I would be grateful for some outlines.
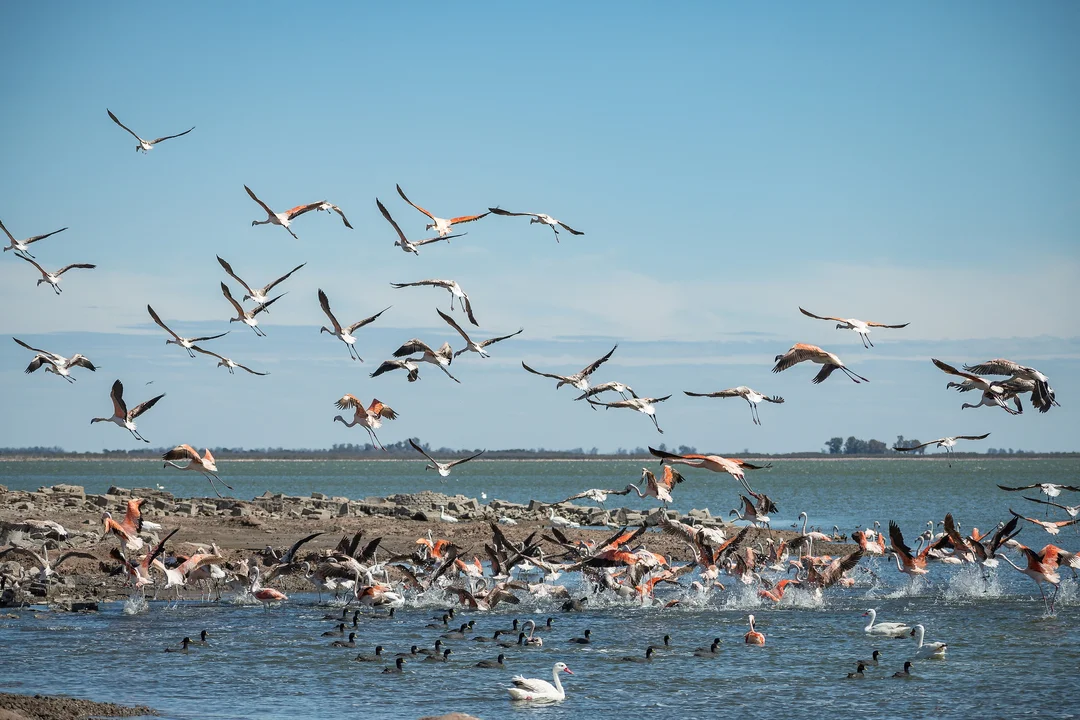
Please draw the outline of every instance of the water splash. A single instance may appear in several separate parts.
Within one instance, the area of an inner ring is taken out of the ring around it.
[[[1004,590],[996,572],[988,571],[977,565],[967,565],[948,578],[946,585],[943,592],[944,599],[948,601],[999,598],[1004,594]]]
[[[135,615],[149,611],[149,604],[145,597],[138,593],[134,593],[125,600],[123,604],[123,614],[130,616]]]

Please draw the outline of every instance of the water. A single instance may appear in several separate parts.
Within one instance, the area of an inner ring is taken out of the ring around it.
[[[150,603],[147,611],[128,616],[122,603],[106,604],[97,615],[18,612],[19,620],[0,620],[0,689],[24,693],[49,692],[154,706],[170,718],[232,718],[411,717],[460,710],[482,717],[615,717],[659,711],[670,717],[770,717],[822,704],[841,717],[1015,717],[1023,714],[1077,717],[1064,694],[1080,664],[1077,583],[1066,569],[1055,616],[1047,618],[1033,582],[1006,566],[985,579],[977,569],[932,565],[929,580],[913,588],[889,561],[863,560],[854,589],[830,589],[822,599],[794,590],[775,608],[727,577],[728,590],[703,602],[684,589],[659,590],[659,599],[682,598],[680,607],[644,608],[599,596],[587,613],[561,614],[553,602],[526,599],[518,606],[470,615],[485,636],[516,618],[557,618],[541,649],[506,649],[510,670],[479,670],[471,665],[500,651],[486,643],[454,640],[450,664],[411,662],[404,676],[382,676],[383,664],[355,663],[351,658],[382,643],[391,652],[431,646],[440,633],[423,627],[447,601],[439,596],[415,598],[392,620],[362,620],[357,650],[334,649],[320,634],[333,624],[320,618],[331,609],[302,593],[273,611],[238,603]],[[752,484],[775,497],[782,510],[773,525],[784,528],[804,508],[814,524],[843,527],[895,519],[914,537],[926,521],[952,511],[964,526],[990,527],[1006,516],[1008,505],[1034,516],[1043,510],[993,486],[1075,480],[1080,460],[1055,459],[934,462],[914,460],[821,462],[785,461],[751,476]],[[240,498],[270,490],[302,495],[313,490],[356,497],[428,489],[519,501],[561,498],[587,487],[618,487],[641,472],[638,462],[480,462],[461,467],[445,485],[408,462],[248,462],[222,464]],[[208,486],[198,476],[163,471],[152,462],[0,463],[0,483],[19,489],[72,481],[99,493],[109,485],[152,486],[159,482],[178,495],[205,494]],[[948,660],[916,662],[914,679],[890,678],[915,651],[912,640],[868,639],[861,613],[874,606],[881,620],[924,624],[928,639],[949,643]],[[569,698],[558,706],[522,709],[511,706],[505,691],[512,673],[550,679],[551,664],[566,661],[576,675],[563,677]],[[718,515],[737,495],[731,478],[690,469],[675,494],[677,508],[709,507]],[[185,655],[161,653],[163,647],[208,628],[212,645]],[[643,654],[647,643],[659,644],[666,633],[676,646],[646,665],[620,661],[621,656]],[[768,644],[762,649],[742,645],[747,612],[754,612]],[[858,682],[841,679],[878,648],[884,663]],[[718,659],[696,659],[691,653],[715,637],[724,639]],[[1037,548],[1052,539],[1038,528],[1026,527],[1019,539]],[[1080,549],[1080,537],[1070,527],[1053,541],[1070,550]],[[594,644],[578,647],[565,641],[591,628]]]

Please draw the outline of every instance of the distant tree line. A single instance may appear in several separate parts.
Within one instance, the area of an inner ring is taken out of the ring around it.
[[[837,435],[826,442],[825,447],[828,454],[833,455],[876,455],[897,454],[892,448],[878,439],[863,440],[850,435],[846,440]],[[912,447],[922,444],[918,439],[905,439],[901,434],[893,447]],[[924,454],[926,447],[913,451],[916,454]]]

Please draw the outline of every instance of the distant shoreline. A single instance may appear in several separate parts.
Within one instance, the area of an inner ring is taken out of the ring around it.
[[[1021,461],[1049,459],[1069,459],[1080,458],[1080,452],[1030,453],[1010,454],[956,453],[947,454],[943,452],[919,456],[908,456],[896,454],[882,455],[833,455],[817,453],[798,453],[777,455],[732,453],[723,455],[753,461],[767,461],[790,460],[832,462],[857,461],[945,461],[956,460]],[[215,453],[216,459],[231,462],[316,462],[335,461],[366,462],[417,462],[422,459],[405,456],[378,456],[336,455],[299,457],[292,455],[279,457],[271,455],[253,457],[246,454],[223,453]],[[132,456],[128,455],[69,453],[52,455],[37,454],[15,455],[0,454],[0,462],[32,462],[65,461],[95,462],[102,461],[135,462],[160,461],[160,456],[153,454]],[[617,461],[640,462],[655,462],[659,459],[653,456],[605,455],[558,456],[502,455],[495,453],[472,462],[504,461],[509,462],[606,462]],[[445,454],[447,458],[462,457],[464,453]]]

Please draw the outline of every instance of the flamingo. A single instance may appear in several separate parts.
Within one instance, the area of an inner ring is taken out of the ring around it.
[[[876,555],[883,555],[885,551],[884,543],[880,535],[876,535],[872,538],[868,537],[867,533],[861,530],[858,530],[852,533],[851,537],[860,547],[865,553]]]
[[[450,462],[444,463],[437,461],[433,458],[419,445],[410,437],[409,442],[412,447],[423,455],[430,463],[424,470],[436,470],[441,477],[448,477],[453,467],[470,461],[485,453],[483,450],[470,456]]]
[[[606,403],[588,399],[589,403],[594,406],[603,406],[606,408],[625,408],[635,410],[644,414],[651,419],[659,433],[663,434],[663,430],[659,428],[655,415],[655,405],[670,398],[670,395],[657,398],[649,397],[636,397],[629,399],[621,400],[611,403]]]
[[[864,632],[871,635],[880,635],[896,637],[905,637],[909,635],[912,628],[904,623],[898,622],[888,622],[876,623],[876,609],[869,609],[862,616],[870,618],[869,623],[864,627]]]
[[[1047,545],[1038,553],[1015,541],[1008,541],[1009,546],[1014,547],[1024,555],[1027,565],[1023,568],[1017,566],[1008,556],[1003,553],[999,556],[1018,571],[1028,576],[1037,586],[1044,601],[1044,607],[1049,615],[1054,612],[1054,599],[1059,588],[1061,579],[1058,571],[1059,563],[1063,553],[1061,549],[1051,544]],[[1055,589],[1054,597],[1048,601],[1042,586],[1044,582],[1053,585]],[[1075,558],[1074,554],[1069,557]]]
[[[451,379],[459,383],[461,382],[447,370],[453,359],[453,352],[449,343],[445,343],[437,350],[433,350],[430,346],[415,338],[406,342],[393,353],[394,357],[401,358],[417,353],[422,353],[421,358],[408,358],[414,362],[424,362],[432,364],[439,368]]]
[[[963,370],[978,375],[1010,375],[1012,380],[1026,380],[1034,383],[1031,400],[1033,405],[1043,413],[1048,412],[1052,406],[1061,406],[1056,400],[1054,390],[1050,387],[1048,377],[1034,368],[1021,365],[1012,361],[1004,359],[995,359],[972,366],[965,365]]]
[[[680,483],[685,479],[669,465],[664,467],[663,479],[659,480],[649,469],[643,467],[641,479],[647,483],[644,493],[635,485],[627,485],[627,491],[635,490],[640,498],[652,497],[664,503],[665,507],[673,500],[671,493],[676,484]]]
[[[1025,486],[1019,486],[1013,487],[998,485],[1000,489],[1008,491],[1020,491],[1032,489],[1038,489],[1048,497],[1058,497],[1062,490],[1074,492],[1080,492],[1080,486],[1075,486],[1052,483],[1038,483]]]
[[[266,224],[274,224],[285,228],[295,239],[299,239],[290,227],[290,223],[296,218],[312,210],[335,212],[339,215],[347,228],[353,229],[346,217],[339,207],[326,201],[319,201],[295,207],[280,213],[275,213],[262,201],[258,198],[248,186],[244,185],[244,188],[248,194],[267,214],[267,219],[262,221],[256,220],[252,221],[252,226]]]
[[[538,679],[528,679],[519,675],[512,678],[513,687],[507,689],[512,701],[540,703],[550,703],[559,702],[565,699],[565,692],[560,680],[559,673],[564,672],[572,675],[573,673],[564,662],[556,662],[552,669],[553,683]]]
[[[37,353],[25,370],[26,375],[32,373],[44,365],[46,371],[62,377],[70,383],[77,379],[70,374],[70,369],[77,366],[96,371],[96,366],[86,357],[77,353],[69,358],[47,351],[32,347],[17,338],[12,337],[14,341],[22,347]]]
[[[217,469],[214,457],[207,447],[202,457],[191,445],[183,444],[177,446],[165,453],[162,457],[165,462],[164,467],[173,467],[180,470],[192,470],[202,472],[216,492],[218,496],[222,497],[214,483],[215,479],[223,484],[228,490],[234,489],[219,478],[217,474]],[[179,466],[176,461],[188,460],[187,466]]]
[[[171,335],[173,339],[166,339],[165,344],[175,344],[186,349],[190,357],[194,358],[195,356],[193,349],[194,343],[203,342],[219,338],[229,334],[229,331],[220,334],[209,336],[193,338],[185,338],[180,336],[163,323],[163,322],[153,308],[148,304],[147,309],[154,322]]]
[[[983,377],[966,372],[961,372],[954,367],[932,357],[932,363],[945,373],[963,378],[971,383],[974,389],[982,390],[983,396],[978,406],[964,403],[962,409],[970,407],[975,408],[985,405],[997,405],[1010,414],[1017,415],[1021,412],[1008,407],[1006,403],[1008,394],[1001,384],[992,382]]]
[[[770,524],[771,519],[755,505],[755,503],[745,496],[740,495],[743,505],[743,511],[741,512],[737,509],[733,509],[730,514],[735,515],[737,520],[745,520],[756,526],[765,527]]]
[[[270,603],[275,602],[282,602],[288,600],[287,595],[273,588],[262,588],[260,581],[260,570],[258,566],[252,568],[253,577],[251,578],[250,593],[254,598],[263,604],[264,609],[268,611]]]
[[[778,581],[772,588],[764,589],[758,591],[758,596],[764,599],[767,599],[777,603],[781,601],[789,585],[799,585],[800,581],[785,578]]]
[[[755,630],[755,618],[753,614],[749,614],[748,618],[750,630],[744,635],[744,643],[752,645],[761,646],[765,646],[765,635]]]
[[[947,643],[924,641],[925,630],[923,625],[917,623],[909,634],[913,637],[916,637],[917,642],[916,659],[944,659],[947,648]]]
[[[38,280],[36,284],[48,283],[53,289],[55,294],[61,294],[62,290],[59,286],[61,276],[69,270],[74,269],[93,269],[97,265],[81,263],[69,264],[54,272],[47,271],[39,264],[34,260],[27,256],[17,252],[16,256],[32,264],[41,273],[42,277]]]
[[[864,321],[852,318],[848,319],[825,316],[826,317],[816,315],[800,307],[802,314],[815,319],[838,322],[837,329],[846,329],[851,330],[859,334],[865,348],[866,347],[874,347],[873,343],[869,338],[870,328],[876,328],[900,329],[908,326],[911,323],[906,323],[898,325],[890,325],[876,322]]]
[[[195,126],[185,131],[177,134],[160,137],[150,141],[145,140],[129,128],[119,121],[119,119],[107,108],[108,116],[120,127],[137,139],[138,143],[135,149],[144,153],[144,154],[153,149],[155,145],[165,140],[183,136],[195,129]]]
[[[180,589],[185,586],[189,575],[194,571],[206,565],[223,563],[225,558],[209,553],[196,553],[174,568],[167,568],[160,559],[155,559],[151,564],[166,576],[165,590],[174,589],[178,600],[180,596]]]
[[[923,575],[927,573],[927,554],[933,545],[929,544],[915,555],[905,543],[899,526],[893,521],[889,522],[889,532],[892,545],[892,552],[896,561],[898,570],[913,577],[917,575]]]
[[[1054,502],[1023,496],[1026,500],[1037,503],[1055,507],[1066,511],[1070,518],[1076,518],[1080,513],[1080,505],[1072,506],[1067,506]]]
[[[523,327],[516,332],[510,334],[489,339],[478,343],[472,340],[468,335],[456,322],[453,318],[437,309],[437,312],[442,319],[459,333],[466,343],[466,347],[453,353],[453,359],[464,353],[470,351],[475,352],[484,358],[491,356],[486,352],[485,348],[493,344],[513,337],[523,332]]]
[[[370,374],[370,377],[375,377],[394,370],[403,369],[409,373],[407,377],[409,382],[414,382],[419,379],[419,368],[416,361],[409,358],[403,360],[397,359],[392,359],[384,361],[375,371]]]
[[[142,549],[145,543],[138,535],[143,531],[160,530],[162,526],[143,519],[141,512],[141,506],[146,499],[133,498],[127,501],[125,516],[120,522],[115,521],[110,512],[103,512],[102,519],[104,534],[113,534],[117,536],[129,551],[137,551]]]
[[[324,326],[320,327],[320,334],[326,332],[340,339],[347,345],[351,358],[363,362],[354,347],[356,339],[353,334],[358,329],[371,323],[393,306],[388,307],[376,314],[343,328],[331,311],[328,298],[323,290],[319,288],[318,296],[321,307],[333,326],[333,330]]]
[[[352,394],[345,394],[335,404],[340,410],[354,409],[354,417],[352,422],[346,422],[342,416],[335,416],[333,421],[340,421],[347,427],[352,427],[359,424],[367,430],[375,446],[384,448],[373,431],[381,427],[383,419],[393,420],[399,417],[394,410],[377,399],[373,399],[370,405],[365,408],[362,402]]]
[[[864,382],[869,382],[866,378],[853,372],[845,366],[838,356],[813,345],[798,343],[790,348],[785,354],[775,356],[776,365],[771,372],[779,373],[803,361],[809,361],[824,366],[812,380],[812,384],[819,384],[828,378],[835,370],[840,369],[855,383]]]
[[[766,396],[746,386],[737,387],[710,393],[698,393],[684,390],[685,395],[696,397],[725,398],[732,397],[741,397],[746,400],[752,412],[752,419],[754,424],[761,425],[757,405],[763,401],[776,404],[781,404],[785,402],[781,396]]]
[[[111,422],[122,428],[129,430],[133,437],[144,442],[150,442],[138,434],[134,420],[154,406],[160,399],[164,397],[165,393],[156,396],[128,410],[123,398],[123,385],[118,378],[112,386],[110,395],[114,406],[114,414],[107,418],[94,418],[89,422],[93,424],[99,422]]]
[[[523,368],[530,373],[558,380],[556,387],[558,389],[565,385],[570,385],[582,392],[589,390],[589,385],[588,378],[603,364],[610,358],[619,345],[616,344],[607,354],[587,366],[580,371],[571,375],[565,376],[540,372],[533,369],[523,362],[522,363]]]
[[[473,325],[478,326],[478,323],[474,315],[469,297],[457,282],[452,280],[430,279],[406,283],[390,283],[393,288],[398,289],[409,287],[424,286],[429,286],[441,288],[447,290],[451,296],[451,303],[450,308],[453,312],[455,298],[459,300],[459,305],[464,309],[470,321]]]
[[[256,372],[247,366],[231,360],[223,355],[219,355],[215,352],[209,350],[205,350],[197,345],[192,345],[191,349],[204,355],[209,355],[218,359],[217,367],[224,367],[228,369],[230,375],[235,375],[236,368],[247,371],[253,375],[257,375],[262,376],[271,374],[267,372]]]
[[[650,453],[654,456],[662,459],[662,463],[681,464],[705,469],[715,472],[726,472],[740,482],[744,489],[753,495],[753,491],[745,480],[745,470],[751,470],[766,469],[771,467],[771,462],[764,465],[754,465],[739,459],[727,458],[717,455],[690,454],[680,455],[648,447]]]
[[[287,293],[283,293],[266,302],[258,304],[253,310],[249,311],[245,310],[233,297],[227,285],[222,281],[220,285],[223,295],[233,306],[237,313],[236,318],[230,318],[229,322],[242,322],[247,325],[254,331],[257,336],[266,336],[265,332],[258,327],[257,315],[267,310],[267,308]]]
[[[1059,534],[1062,528],[1080,523],[1080,518],[1074,517],[1070,520],[1054,521],[1045,521],[1020,515],[1010,508],[1010,513],[1015,517],[1029,522],[1042,528],[1051,535],[1055,535]]]
[[[817,531],[813,531],[807,532],[808,518],[807,513],[801,512],[798,517],[803,519],[803,523],[800,537],[792,539],[792,542],[805,538],[809,546],[808,555],[813,555],[813,541],[828,542],[832,542],[832,537],[821,532]]]
[[[947,454],[952,452],[952,448],[956,445],[958,440],[981,440],[987,438],[990,433],[977,436],[961,436],[945,437],[935,440],[908,447],[893,446],[893,451],[907,452],[934,445],[945,448]]]
[[[557,244],[559,241],[559,231],[557,225],[574,235],[583,236],[584,232],[575,230],[566,224],[546,214],[540,213],[518,213],[506,211],[496,207],[497,208],[489,208],[490,213],[503,216],[527,216],[531,218],[530,224],[543,224],[549,226],[553,230]]]
[[[573,399],[576,401],[585,400],[600,394],[613,391],[618,393],[623,399],[627,399],[626,393],[629,393],[631,397],[638,397],[631,387],[623,383],[616,381],[610,381],[591,387],[586,390],[579,396]],[[595,406],[590,406],[595,411]]]
[[[638,490],[639,496],[644,497],[636,487],[632,485],[628,485],[625,489],[621,490],[593,488],[574,494],[569,497],[554,504],[558,505],[570,502],[577,499],[587,499],[597,503],[601,508],[606,510],[605,503],[609,495],[627,495],[633,490]]]
[[[413,241],[408,240],[404,233],[390,215],[385,207],[377,197],[376,199],[377,205],[384,218],[392,225],[400,240],[395,241],[394,245],[402,248],[403,251],[412,253],[418,255],[418,248],[425,245],[465,235],[468,233],[463,233],[451,235],[442,235],[421,240]]]
[[[154,583],[150,570],[151,563],[163,552],[166,542],[179,531],[178,527],[167,534],[151,551],[144,554],[137,564],[130,562],[119,548],[113,548],[110,553],[113,558],[121,562],[123,569],[132,583],[135,590],[139,590],[146,585]]]
[[[243,296],[243,300],[251,300],[257,303],[264,303],[268,301],[268,293],[276,286],[288,278],[297,271],[306,265],[306,263],[297,266],[284,275],[279,277],[263,287],[258,289],[254,289],[234,272],[230,264],[219,256],[216,256],[219,263],[228,275],[238,282],[248,292]]]
[[[472,222],[487,216],[489,212],[477,215],[461,216],[449,219],[438,218],[428,211],[412,202],[405,194],[398,183],[396,187],[398,193],[403,200],[429,218],[432,222],[426,226],[426,230],[435,230],[441,238],[447,238],[453,225]]]
[[[36,257],[28,252],[29,245],[46,238],[64,231],[69,228],[65,227],[60,229],[43,235],[34,236],[21,241],[16,239],[0,221],[0,228],[5,234],[9,238],[10,244],[2,249],[4,252],[14,250],[31,258]]]

